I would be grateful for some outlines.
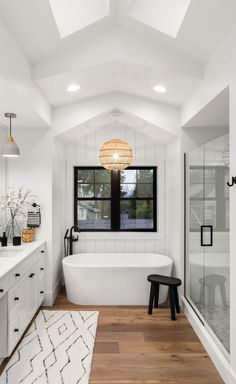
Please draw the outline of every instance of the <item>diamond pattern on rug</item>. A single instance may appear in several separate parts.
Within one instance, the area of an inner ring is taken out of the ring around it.
[[[95,338],[98,319],[98,312],[86,311],[48,311],[44,310],[40,311],[29,330],[16,350],[4,370],[0,378],[0,384],[88,384],[90,375]]]

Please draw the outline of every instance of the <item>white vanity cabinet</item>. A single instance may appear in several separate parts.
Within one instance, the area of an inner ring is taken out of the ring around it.
[[[2,357],[9,356],[32,319],[35,313],[42,303],[44,299],[45,271],[45,245],[44,243],[30,253],[24,258],[24,260],[11,269],[8,275],[0,279],[0,307],[6,314],[7,320],[0,329],[0,339],[5,343],[5,347],[0,340],[0,356]],[[5,340],[1,339],[5,332],[6,335]]]

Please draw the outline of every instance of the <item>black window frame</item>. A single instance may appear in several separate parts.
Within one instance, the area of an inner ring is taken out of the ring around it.
[[[131,166],[125,169],[127,170],[153,170],[153,197],[134,197],[136,198],[122,197],[120,195],[120,171],[111,171],[111,197],[109,198],[94,197],[90,198],[78,198],[78,185],[77,170],[103,170],[103,167],[95,166],[75,166],[74,169],[74,225],[78,226],[77,216],[78,218],[78,200],[94,201],[111,200],[111,228],[107,229],[99,229],[94,228],[86,229],[81,229],[81,232],[157,232],[157,166]],[[153,201],[153,228],[135,228],[125,229],[120,228],[120,202],[123,200],[149,200]]]

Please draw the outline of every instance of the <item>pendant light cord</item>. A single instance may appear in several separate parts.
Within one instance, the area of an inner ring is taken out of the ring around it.
[[[10,115],[10,135],[11,137],[12,130],[11,123],[11,119],[12,119]]]

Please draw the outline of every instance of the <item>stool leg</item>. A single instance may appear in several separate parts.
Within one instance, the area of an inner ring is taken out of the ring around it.
[[[176,312],[179,313],[180,313],[179,299],[178,295],[178,291],[177,286],[175,287],[174,288],[175,302]]]
[[[155,292],[155,286],[152,282],[151,284],[150,292],[149,303],[148,314],[150,315],[152,314],[153,304]]]
[[[208,287],[208,291],[209,303],[210,307],[214,308],[215,306],[215,286],[212,285]]]
[[[225,308],[227,304],[226,295],[226,289],[224,284],[220,284],[220,290],[222,303]]]
[[[159,296],[159,284],[156,284],[155,289],[155,293],[154,304],[154,308],[158,308]]]
[[[202,282],[201,284],[200,292],[199,299],[199,303],[202,307],[204,304],[204,287]]]
[[[171,308],[171,318],[172,320],[176,320],[175,313],[175,298],[174,287],[170,286],[169,289],[170,306]]]

